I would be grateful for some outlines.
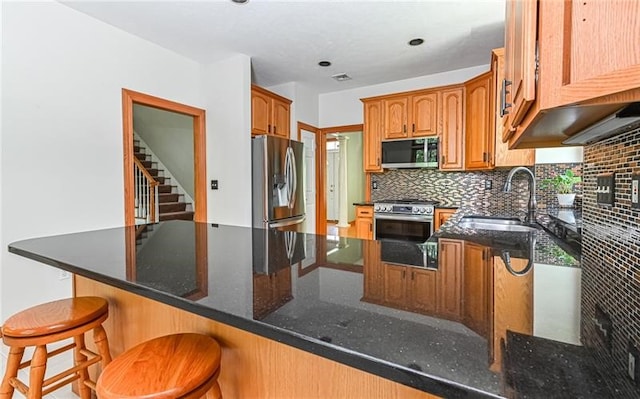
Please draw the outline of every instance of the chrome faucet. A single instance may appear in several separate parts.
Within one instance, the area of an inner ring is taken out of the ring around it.
[[[527,213],[526,222],[530,223],[534,223],[536,221],[535,216],[537,204],[535,199],[536,185],[535,176],[531,170],[523,166],[519,166],[512,169],[507,176],[505,184],[503,190],[505,192],[510,192],[512,187],[512,180],[514,175],[520,171],[528,173],[529,186],[530,194]]]

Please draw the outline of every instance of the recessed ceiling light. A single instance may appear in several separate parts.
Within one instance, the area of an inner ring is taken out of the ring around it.
[[[342,74],[337,74],[332,76],[332,78],[338,81],[345,81],[353,79],[348,75],[345,73],[340,73]]]
[[[248,0],[230,0],[233,2],[237,4],[244,4],[248,2]]]
[[[317,64],[322,67],[327,67],[331,65],[331,62],[327,61],[321,61]]]
[[[412,46],[416,46],[420,45],[424,43],[424,40],[420,38],[414,38],[407,43]]]

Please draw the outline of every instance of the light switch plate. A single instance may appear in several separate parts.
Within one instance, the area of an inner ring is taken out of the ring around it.
[[[609,173],[607,174],[601,174],[596,177],[596,197],[598,205],[614,205],[615,199],[615,173]]]
[[[640,209],[640,174],[633,174],[631,177],[631,209]]]

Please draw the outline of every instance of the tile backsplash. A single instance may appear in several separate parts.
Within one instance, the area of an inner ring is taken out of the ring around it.
[[[489,212],[507,215],[514,215],[525,216],[529,195],[527,178],[525,174],[519,173],[514,176],[512,191],[506,194],[502,191],[509,169],[500,169],[492,171],[472,172],[442,172],[430,169],[399,169],[397,170],[387,170],[383,173],[372,175],[372,182],[377,183],[378,189],[372,190],[372,200],[412,198],[439,201],[441,206],[446,206],[470,208],[480,213]],[[536,196],[539,208],[557,207],[557,201],[554,190],[540,188],[541,179],[552,177],[556,173],[571,169],[580,176],[583,164],[577,163],[566,164],[541,164],[535,166],[535,171],[537,187]],[[576,186],[576,194],[581,195],[581,186]]]
[[[631,174],[640,173],[640,129],[635,129],[626,133],[585,147],[583,173],[583,215],[584,219],[582,261],[583,276],[582,317],[582,343],[592,349],[602,367],[602,371],[607,373],[617,382],[613,388],[623,397],[640,397],[640,391],[633,388],[630,378],[626,376],[628,359],[627,350],[629,343],[640,349],[640,210],[632,210],[630,200]],[[596,198],[596,176],[615,172],[615,201],[613,205],[598,205]],[[612,332],[610,344],[603,339],[596,321],[596,305],[612,320]]]

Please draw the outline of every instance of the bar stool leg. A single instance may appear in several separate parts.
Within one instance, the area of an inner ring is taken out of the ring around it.
[[[89,375],[86,367],[81,369],[77,372],[79,377],[78,386],[78,392],[81,399],[91,399],[91,393],[89,387],[85,383],[85,381],[89,380]],[[84,335],[80,335],[73,338],[76,346],[74,350],[75,364],[76,366],[83,363],[87,361],[87,356],[82,353],[85,348]]]
[[[11,347],[9,352],[7,365],[4,377],[0,386],[0,399],[11,399],[14,391],[14,387],[10,383],[10,379],[17,377],[18,369],[24,353],[25,348],[15,347]]]
[[[222,399],[222,395],[220,387],[217,381],[216,381],[209,391],[206,394],[206,399]]]
[[[36,347],[33,357],[31,361],[29,384],[30,382],[27,398],[30,399],[42,399],[42,391],[44,376],[46,371],[47,353],[46,345],[41,345]]]
[[[108,365],[111,361],[111,357],[106,333],[102,325],[99,325],[93,329],[93,339],[98,351],[102,358],[101,363],[102,369]]]

